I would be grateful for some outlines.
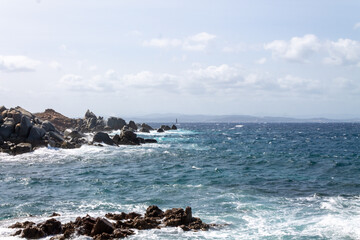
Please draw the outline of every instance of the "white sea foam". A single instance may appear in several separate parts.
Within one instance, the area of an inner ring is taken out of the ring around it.
[[[243,125],[237,125],[234,127],[239,128],[241,128],[245,126]]]

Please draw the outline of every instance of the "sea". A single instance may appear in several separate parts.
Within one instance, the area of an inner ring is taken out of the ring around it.
[[[6,227],[18,221],[33,221],[37,223],[46,220],[54,211],[61,214],[57,219],[64,223],[75,220],[76,216],[101,216],[109,212],[144,212],[149,205],[156,205],[163,209],[191,206],[194,216],[199,217],[205,222],[221,225],[207,231],[187,232],[175,227],[138,231],[127,239],[360,239],[360,123],[180,123],[177,129],[160,133],[154,132],[137,134],[146,138],[155,138],[158,143],[135,146],[83,146],[79,149],[64,149],[42,148],[30,153],[14,156],[0,153],[0,239],[21,239],[10,235],[16,230]],[[74,239],[92,239],[76,235]],[[157,128],[160,124],[151,124]]]

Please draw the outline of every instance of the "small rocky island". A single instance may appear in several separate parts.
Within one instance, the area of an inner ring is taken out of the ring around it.
[[[47,109],[42,113],[32,113],[18,106],[18,107],[8,109],[4,106],[0,106],[0,152],[3,152],[15,155],[33,151],[37,148],[42,147],[66,148],[67,149],[78,148],[85,144],[101,146],[105,144],[117,146],[122,145],[138,145],[148,143],[157,143],[156,139],[145,139],[137,136],[136,132],[149,133],[153,128],[149,125],[145,123],[137,124],[133,121],[126,122],[123,118],[111,117],[105,120],[103,117],[97,116],[89,110],[85,114],[84,118],[75,119],[69,118],[59,113],[52,109]],[[163,132],[169,130],[177,130],[176,125],[171,126],[163,125],[156,132]],[[114,130],[121,130],[120,134],[117,134],[111,138],[108,133]],[[92,136],[91,140],[88,136]]]
[[[50,240],[61,240],[70,239],[75,236],[89,236],[96,240],[119,239],[135,234],[134,229],[140,230],[155,229],[159,229],[163,227],[179,227],[186,231],[196,231],[201,230],[205,231],[216,225],[203,223],[201,219],[192,216],[192,211],[190,207],[186,207],[185,210],[181,208],[174,208],[163,211],[155,205],[148,207],[144,216],[136,212],[126,213],[108,213],[103,217],[94,218],[88,215],[84,217],[77,217],[75,221],[63,224],[54,218],[52,218],[61,215],[57,213],[52,214],[49,219],[44,222],[36,224],[30,221],[22,222],[18,222],[8,227],[18,229],[13,235],[29,239],[37,239],[52,236]]]

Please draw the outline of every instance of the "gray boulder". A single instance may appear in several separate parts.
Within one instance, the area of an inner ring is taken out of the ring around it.
[[[23,115],[27,116],[30,120],[35,118],[35,116],[33,114],[26,110],[18,106],[14,108],[21,113]]]
[[[49,131],[51,132],[48,132],[51,139],[55,140],[55,142],[60,142],[60,143],[64,142],[64,139],[62,135],[57,132],[53,131]]]
[[[176,125],[172,125],[171,129],[173,130],[177,130],[177,126]]]
[[[109,145],[114,145],[114,141],[110,138],[108,134],[103,132],[98,132],[94,135],[93,140],[93,142],[97,142],[102,143],[102,142]]]
[[[149,133],[151,131],[147,128],[141,127],[139,130],[139,132]]]
[[[67,129],[66,131],[65,129],[64,135],[65,137],[70,138],[80,138],[85,137],[85,135],[79,132],[79,131]]]
[[[55,127],[50,121],[46,120],[42,123],[42,128],[47,132],[53,131],[57,131]]]
[[[160,128],[166,131],[172,129],[167,125],[161,125],[161,127]]]
[[[111,128],[111,129],[118,130],[123,128],[126,124],[125,120],[121,118],[111,117],[107,120],[107,126]]]
[[[19,135],[20,137],[24,137],[24,138],[28,137],[30,130],[32,126],[32,125],[29,118],[25,115],[23,115],[21,119],[20,126]]]
[[[130,131],[122,131],[120,137],[122,139],[126,139],[130,141],[135,142],[137,141],[137,136],[134,132]]]
[[[7,110],[5,106],[0,106],[0,115],[3,111]]]
[[[28,138],[27,139],[27,140],[32,143],[41,141],[44,136],[45,136],[46,132],[40,125],[36,125],[31,128]]]
[[[135,122],[131,120],[131,122],[130,120],[128,126],[133,129],[135,130],[139,129],[138,128]]]
[[[157,140],[155,139],[144,139],[144,143],[157,143]]]
[[[1,137],[3,136],[0,136],[0,146],[3,145],[4,141],[5,140]]]
[[[6,118],[3,124],[1,125],[0,130],[0,136],[2,136],[5,140],[9,138],[12,133],[14,132],[15,128],[15,121],[11,118]]]
[[[85,114],[85,119],[89,119],[94,118],[96,119],[97,117],[94,113],[89,110],[87,110],[87,112]]]
[[[141,124],[141,127],[145,129],[152,130],[154,130],[151,126],[145,123]]]
[[[158,129],[157,130],[158,133],[164,132],[164,129],[160,128]]]

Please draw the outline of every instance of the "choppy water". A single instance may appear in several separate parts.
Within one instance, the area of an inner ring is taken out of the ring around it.
[[[9,236],[14,230],[6,227],[14,222],[28,220],[39,222],[55,211],[63,215],[57,219],[66,222],[88,213],[94,216],[102,215],[108,212],[130,211],[145,212],[146,207],[154,204],[162,208],[182,207],[191,206],[194,214],[208,223],[228,223],[226,227],[205,232],[184,232],[178,228],[171,228],[142,231],[128,239],[360,239],[360,124],[181,124],[178,131],[144,134],[143,136],[156,138],[160,143],[139,146],[103,147],[84,146],[80,149],[68,150],[40,149],[33,153],[16,156],[0,155],[0,239],[17,239]]]

